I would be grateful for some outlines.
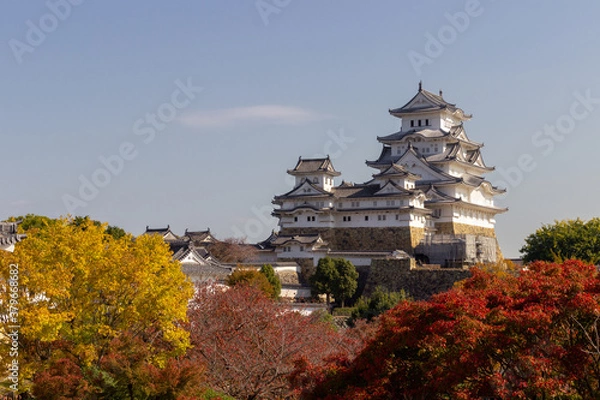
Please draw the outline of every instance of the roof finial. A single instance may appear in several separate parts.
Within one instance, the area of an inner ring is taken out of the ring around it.
[[[442,97],[443,96],[443,92],[441,88],[439,91],[439,96]]]
[[[419,86],[418,89],[419,87],[419,92],[423,91],[422,90],[422,80],[420,80],[419,82]]]

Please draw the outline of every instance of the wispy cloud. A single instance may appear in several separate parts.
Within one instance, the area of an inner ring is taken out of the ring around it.
[[[33,202],[29,200],[21,199],[10,202],[9,205],[12,207],[24,207],[33,205]]]
[[[189,126],[200,128],[231,127],[251,123],[259,124],[264,123],[285,125],[306,123],[331,118],[331,116],[318,113],[311,110],[298,107],[278,105],[256,105],[258,106],[240,107],[223,109],[198,111],[184,115],[178,120]]]

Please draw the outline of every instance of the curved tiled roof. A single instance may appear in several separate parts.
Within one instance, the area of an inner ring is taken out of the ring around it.
[[[335,170],[328,155],[327,157],[323,158],[302,159],[302,157],[300,157],[294,169],[286,171],[292,175],[297,175],[315,173],[326,173],[333,176],[339,176],[341,173]]]
[[[466,119],[471,118],[471,116],[464,113],[460,108],[456,107],[456,104],[447,102],[442,96],[440,91],[440,96],[426,90],[422,89],[421,84],[419,84],[419,92],[409,100],[406,104],[399,108],[389,110],[389,113],[395,116],[400,117],[407,114],[415,113],[419,113],[431,111],[436,111],[447,110],[452,113],[461,113]],[[419,96],[421,96],[428,102],[422,106],[415,106],[410,104]]]

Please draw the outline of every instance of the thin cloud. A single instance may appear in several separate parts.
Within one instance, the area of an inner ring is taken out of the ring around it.
[[[256,105],[258,106],[241,107],[224,109],[200,111],[183,115],[180,119],[181,122],[189,126],[200,128],[207,128],[230,127],[252,123],[259,124],[263,123],[287,125],[296,124],[300,124],[322,120],[332,117],[309,110],[297,107],[278,105]]]

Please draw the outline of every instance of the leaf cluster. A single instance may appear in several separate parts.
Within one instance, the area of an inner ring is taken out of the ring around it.
[[[350,261],[339,258],[324,257],[320,259],[316,268],[315,273],[309,278],[314,294],[325,294],[327,297],[327,304],[332,294],[334,298],[343,307],[345,301],[353,296],[358,286],[358,279],[359,275],[354,266]]]
[[[367,399],[413,398],[450,399],[491,398],[506,399],[554,398],[583,399],[600,398],[600,282],[596,268],[578,261],[570,260],[561,264],[542,262],[533,263],[518,274],[500,274],[474,269],[472,277],[450,291],[434,296],[428,301],[403,301],[380,318],[378,331],[355,359],[341,358],[333,361],[320,372],[304,394],[304,398]]]
[[[552,224],[544,225],[525,239],[525,244],[520,250],[523,255],[523,259],[526,263],[538,260],[542,261],[561,262],[571,259],[578,259],[584,262],[596,265],[600,263],[600,218],[594,218],[586,222],[580,219],[556,221]]]

